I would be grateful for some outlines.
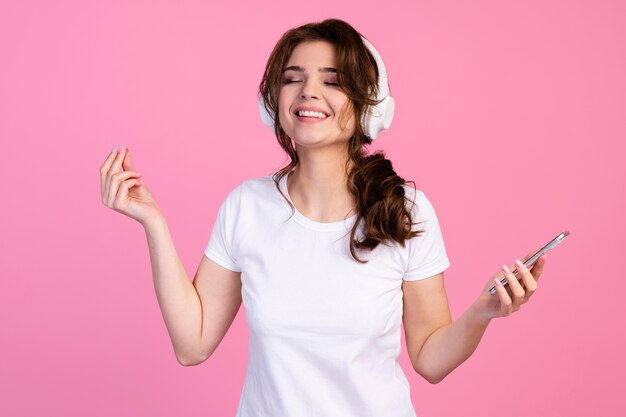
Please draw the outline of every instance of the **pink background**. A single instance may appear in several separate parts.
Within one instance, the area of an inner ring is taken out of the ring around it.
[[[131,149],[136,164],[166,215],[179,253],[190,277],[194,277],[221,201],[242,180],[276,171],[286,160],[271,133],[258,119],[256,92],[268,54],[282,33],[295,25],[332,16],[345,19],[373,41],[385,59],[398,109],[391,130],[382,133],[374,149],[383,148],[399,173],[425,191],[437,209],[452,266],[446,274],[450,304],[455,319],[469,306],[492,273],[568,228],[571,238],[550,254],[538,292],[518,314],[492,322],[476,353],[440,384],[431,386],[412,371],[403,340],[402,364],[411,383],[412,397],[418,416],[624,416],[624,279],[626,92],[626,5],[618,1],[530,1],[414,2],[336,1],[247,3],[238,0],[218,3],[194,1],[7,1],[0,3],[0,118],[2,202],[0,268],[0,414],[4,416],[234,416],[247,362],[247,332],[243,308],[214,356],[197,368],[178,365],[154,293],[145,233],[138,223],[102,205],[98,170],[112,147],[122,143]]]

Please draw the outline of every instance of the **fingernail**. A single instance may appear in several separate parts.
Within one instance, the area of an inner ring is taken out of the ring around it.
[[[502,265],[502,269],[505,273],[509,274],[510,272],[509,268],[505,265]]]
[[[125,149],[126,149],[124,145],[121,145],[120,150],[120,154],[122,151],[123,153]]]
[[[524,266],[524,265],[518,258],[517,260],[516,258],[515,263],[518,268],[523,268]]]
[[[496,286],[502,286],[502,284],[498,278],[494,278],[494,282]]]
[[[115,146],[111,152],[112,153],[114,153],[118,151],[118,146]]]

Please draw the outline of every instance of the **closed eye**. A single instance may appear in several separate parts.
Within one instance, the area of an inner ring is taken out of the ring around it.
[[[300,80],[285,80],[284,79],[283,84],[289,84],[303,82]],[[325,82],[326,85],[335,86],[339,87],[339,84],[334,82]]]

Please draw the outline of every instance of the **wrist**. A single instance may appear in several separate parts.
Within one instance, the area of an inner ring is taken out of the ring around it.
[[[484,313],[484,309],[479,306],[482,304],[480,298],[474,302],[466,312],[468,316],[468,321],[473,325],[478,326],[487,327],[490,322],[492,318]]]
[[[160,228],[167,224],[165,217],[161,214],[160,213],[152,216],[142,221],[142,224],[145,230],[148,231],[155,228]]]

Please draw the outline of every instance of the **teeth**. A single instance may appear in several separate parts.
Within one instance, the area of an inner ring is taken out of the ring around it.
[[[297,112],[299,116],[310,117],[322,118],[326,118],[327,117],[324,113],[312,111],[299,111]]]

